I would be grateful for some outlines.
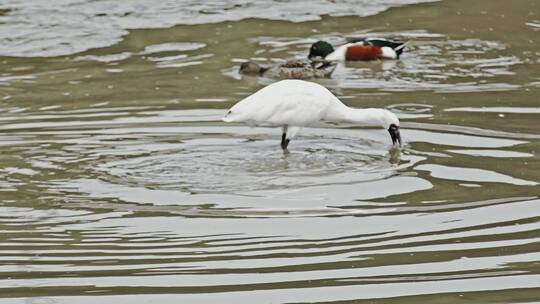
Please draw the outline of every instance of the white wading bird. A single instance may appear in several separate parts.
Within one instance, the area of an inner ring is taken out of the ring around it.
[[[388,110],[376,108],[357,109],[346,106],[326,88],[316,83],[300,80],[289,79],[276,82],[265,87],[235,104],[222,119],[226,122],[242,122],[251,126],[266,125],[281,127],[283,128],[281,144],[282,149],[286,150],[290,141],[302,127],[313,125],[322,122],[345,123],[352,123],[360,126],[373,127],[381,127],[388,130],[394,145],[401,145],[401,139],[399,131],[399,121],[396,115]]]

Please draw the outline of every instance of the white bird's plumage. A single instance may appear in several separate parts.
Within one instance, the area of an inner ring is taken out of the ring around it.
[[[222,119],[226,122],[242,122],[252,126],[266,125],[283,127],[287,139],[291,139],[302,127],[313,125],[323,122],[348,122],[363,126],[381,127],[387,129],[392,125],[399,126],[399,121],[396,115],[386,109],[357,109],[346,106],[326,88],[316,83],[300,80],[294,80],[290,79],[277,82],[267,86],[242,100],[233,106]]]
[[[227,122],[244,122],[250,125],[263,125],[282,126],[286,125],[297,126],[307,126],[321,121],[332,107],[342,104],[332,93],[322,86],[312,82],[297,80],[284,80],[272,84],[262,89],[242,100],[233,106],[223,120]]]
[[[348,43],[344,45],[340,46],[331,53],[327,55],[324,59],[330,61],[345,61],[346,57],[347,48],[351,46],[359,44],[363,45],[362,41],[357,43]]]
[[[382,52],[381,57],[385,59],[397,59],[398,57],[398,56],[395,50],[390,47],[384,46],[380,48]]]

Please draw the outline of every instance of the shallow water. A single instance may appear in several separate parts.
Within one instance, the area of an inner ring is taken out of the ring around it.
[[[274,5],[269,16],[261,16],[260,3],[218,1],[186,10],[170,1],[150,10],[145,0],[122,5],[111,2],[78,2],[65,0],[53,3],[48,20],[36,8],[15,0],[0,3],[0,68],[0,287],[0,303],[110,303],[120,301],[174,303],[338,303],[448,303],[540,302],[540,154],[539,101],[540,85],[540,53],[538,49],[540,5],[537,1],[444,1],[389,8],[400,1],[379,2],[362,11],[357,5],[317,4],[310,15],[301,14],[303,4]],[[332,80],[319,80],[347,104],[359,107],[387,107],[401,116],[404,149],[391,149],[387,132],[346,126],[322,126],[303,129],[284,155],[279,148],[280,130],[225,124],[220,119],[228,106],[274,80],[240,76],[235,70],[247,58],[266,64],[292,57],[304,57],[311,42],[324,37],[336,44],[360,36],[397,36],[410,41],[400,61],[339,64]],[[72,27],[74,22],[90,34]],[[75,33],[57,38],[63,31]]]

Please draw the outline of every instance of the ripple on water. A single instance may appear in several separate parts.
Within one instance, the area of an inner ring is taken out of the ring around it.
[[[192,192],[236,192],[306,186],[321,183],[354,182],[391,174],[394,170],[389,158],[383,151],[378,151],[380,155],[370,155],[367,151],[357,150],[363,143],[342,143],[338,140],[329,141],[322,139],[297,139],[291,145],[292,152],[284,155],[279,148],[277,138],[266,139],[261,137],[254,140],[220,138],[190,139],[165,151],[159,144],[155,147],[160,151],[151,151],[151,145],[146,155],[111,161],[97,165],[97,169],[103,172],[137,184],[149,181],[161,187],[179,187],[191,189]],[[319,178],[325,176],[324,181]],[[329,148],[333,145],[334,149]]]
[[[356,210],[345,211],[334,207],[353,204],[355,200],[376,198],[430,188],[432,184],[420,178],[396,176],[397,170],[409,167],[424,158],[416,156],[387,151],[387,143],[381,143],[376,131],[307,129],[290,144],[291,153],[284,154],[279,147],[279,139],[264,132],[271,129],[252,129],[246,134],[238,133],[250,128],[223,127],[206,135],[186,133],[180,143],[145,143],[143,149],[133,149],[132,144],[141,147],[140,142],[108,149],[98,148],[93,151],[86,151],[91,155],[101,155],[98,159],[89,163],[89,168],[101,177],[99,182],[85,179],[58,183],[54,188],[78,193],[82,192],[94,197],[110,197],[121,201],[140,204],[199,206],[210,204],[220,209],[219,213],[202,211],[197,214],[256,216],[314,215],[365,212]],[[365,139],[350,136],[353,131],[355,135],[368,134]]]
[[[538,182],[525,180],[513,177],[493,171],[474,168],[468,168],[452,167],[439,165],[423,164],[415,168],[416,170],[429,171],[432,176],[439,178],[469,182],[488,182],[505,183],[524,186],[534,186],[538,185]]]
[[[538,288],[534,266],[538,261],[538,199],[530,195],[512,196],[535,187],[528,177],[512,177],[515,172],[503,172],[490,167],[490,158],[497,157],[496,162],[510,164],[529,155],[514,150],[535,140],[522,134],[449,125],[405,124],[402,131],[406,144],[400,153],[390,149],[388,134],[383,130],[320,127],[306,128],[291,143],[289,155],[279,149],[279,129],[253,128],[219,122],[223,110],[172,110],[145,107],[95,108],[74,111],[53,108],[44,113],[26,113],[17,120],[5,119],[2,127],[11,133],[3,148],[18,151],[1,155],[15,159],[0,172],[0,179],[15,191],[21,184],[40,197],[28,200],[46,203],[44,208],[20,206],[27,201],[0,199],[0,260],[0,292],[16,299],[46,297],[58,302],[95,302],[95,296],[108,300],[183,302],[257,302],[262,296],[275,303],[339,301],[414,296],[436,296],[440,293],[498,294],[513,288]],[[397,104],[392,107],[401,115],[430,115],[433,108],[422,104]],[[487,196],[498,188],[497,199],[471,199],[473,190],[476,198]],[[469,168],[459,163],[470,159]]]
[[[540,254],[526,249],[539,241],[533,233],[539,226],[531,217],[539,201],[533,197],[493,201],[430,213],[422,213],[416,210],[390,216],[293,218],[268,219],[252,218],[243,219],[187,217],[137,216],[132,212],[111,212],[99,214],[68,210],[49,212],[15,207],[8,210],[14,217],[22,215],[27,220],[15,223],[34,233],[30,235],[8,233],[0,253],[9,259],[9,264],[0,265],[0,271],[13,272],[15,277],[0,281],[3,290],[14,296],[58,296],[66,293],[85,295],[65,299],[85,301],[87,293],[109,296],[122,295],[123,300],[143,289],[155,299],[162,293],[174,293],[174,298],[163,298],[166,302],[181,299],[207,302],[228,297],[232,303],[239,299],[256,301],[263,296],[271,296],[272,303],[286,303],[307,301],[318,302],[344,300],[387,298],[391,289],[391,296],[423,295],[444,292],[495,292],[511,288],[537,287],[536,275],[519,266],[537,262]],[[57,225],[52,229],[36,229],[31,224],[43,221]],[[0,218],[1,227],[13,220]]]
[[[264,213],[272,209],[276,212],[298,212],[307,215],[329,212],[333,207],[354,204],[354,200],[365,200],[429,189],[432,185],[421,178],[399,176],[398,171],[412,166],[426,157],[389,149],[390,141],[387,132],[380,130],[317,127],[304,129],[290,144],[290,152],[284,154],[279,147],[280,130],[273,128],[254,128],[216,123],[223,113],[215,110],[148,110],[144,108],[137,109],[141,115],[133,116],[126,108],[98,114],[93,111],[71,111],[55,110],[45,115],[28,115],[23,122],[4,123],[3,127],[15,134],[20,131],[50,135],[58,149],[46,149],[28,158],[34,175],[41,176],[63,175],[63,171],[75,164],[83,174],[77,178],[53,180],[51,189],[54,193],[68,191],[73,201],[80,201],[80,193],[86,193],[95,198],[103,197],[114,198],[120,201],[142,204],[201,205],[212,203],[217,208],[258,210],[244,216]],[[77,122],[77,128],[72,120],[89,119],[87,126]],[[57,119],[64,111],[68,120],[61,121]],[[16,175],[17,182],[30,178]],[[170,122],[177,122],[178,126],[170,126]],[[328,193],[340,193],[334,197]],[[4,174],[14,176],[11,171]],[[13,186],[13,177],[9,184]]]
[[[184,51],[190,51],[199,49],[203,48],[207,45],[203,43],[183,42],[173,42],[169,43],[165,43],[153,45],[146,46],[142,54],[151,54],[161,52]]]

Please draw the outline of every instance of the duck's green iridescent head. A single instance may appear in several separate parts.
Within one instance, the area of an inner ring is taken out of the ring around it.
[[[311,59],[315,57],[320,57],[324,58],[328,55],[335,51],[334,50],[333,46],[329,43],[325,41],[318,41],[311,46],[308,58]]]

